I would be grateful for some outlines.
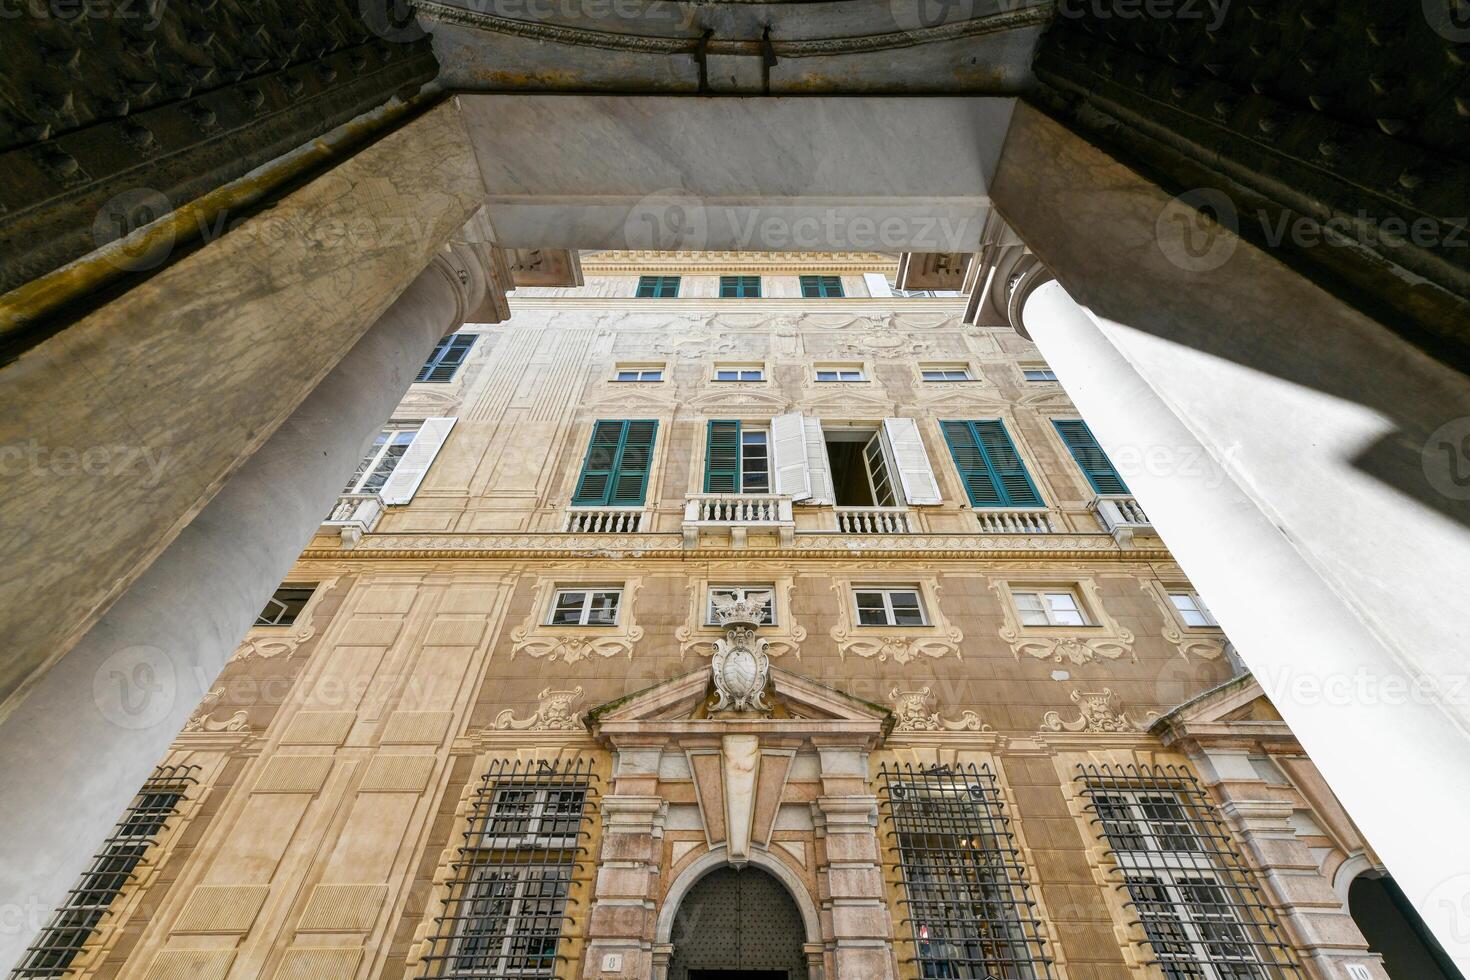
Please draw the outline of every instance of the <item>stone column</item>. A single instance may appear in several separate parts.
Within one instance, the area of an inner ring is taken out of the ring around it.
[[[1345,598],[1330,585],[1273,518],[1138,372],[1109,337],[1125,328],[1100,320],[1075,302],[1056,280],[1035,285],[1023,299],[1023,324],[1114,461],[1156,458],[1161,452],[1180,466],[1120,465],[1122,475],[1194,585],[1200,590],[1244,659],[1355,820],[1458,963],[1470,956],[1464,932],[1457,935],[1441,901],[1470,899],[1470,844],[1459,830],[1470,807],[1470,744],[1450,713],[1440,706],[1384,696],[1382,689],[1354,699],[1353,678],[1406,681],[1405,668]],[[1415,831],[1405,833],[1404,812],[1415,813]],[[1330,493],[1330,488],[1305,486],[1303,493]]]
[[[893,980],[896,968],[881,862],[877,799],[871,792],[867,777],[867,753],[862,748],[815,741],[821,759],[823,795],[811,804],[821,846],[818,877],[823,916],[830,916],[834,980]]]
[[[991,191],[995,204],[1028,247],[1061,281],[1026,292],[1012,275],[997,280],[1024,304],[1023,323],[1187,574],[1204,595],[1247,664],[1377,852],[1461,969],[1469,971],[1470,841],[1460,832],[1470,800],[1470,706],[1464,650],[1470,619],[1463,588],[1470,550],[1470,379],[1430,356],[1233,231],[1250,223],[1269,240],[1249,202],[1205,196],[1223,220],[1209,221],[1186,198],[1178,200],[1032,107],[1018,104]]]
[[[597,876],[591,908],[585,922],[587,940],[583,969],[584,978],[645,978],[665,975],[672,947],[653,946],[663,858],[663,831],[668,803],[657,795],[658,769],[665,739],[656,737],[618,745],[615,770],[609,793],[602,800],[603,835],[597,861]],[[603,962],[608,953],[621,959],[621,971],[603,973]]]
[[[68,654],[38,680],[0,727],[0,821],[8,830],[0,839],[0,892],[23,911],[0,926],[0,965],[17,959],[169,745],[331,507],[380,424],[387,419],[439,339],[473,314],[494,288],[488,245],[460,244],[446,247],[268,440]]]

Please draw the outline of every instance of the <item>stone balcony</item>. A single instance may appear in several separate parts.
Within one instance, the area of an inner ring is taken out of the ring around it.
[[[353,493],[341,495],[321,526],[322,532],[339,534],[343,550],[355,548],[364,535],[372,532],[378,523],[384,511],[384,505],[377,493]]]
[[[644,531],[645,511],[642,507],[627,508],[606,507],[573,507],[567,512],[563,532],[575,534],[617,534]]]
[[[1120,547],[1131,548],[1136,534],[1155,534],[1151,521],[1136,499],[1128,495],[1098,495],[1089,506],[1103,530],[1111,534]]]
[[[990,534],[1058,534],[1058,526],[1050,511],[1044,508],[986,508],[976,510],[975,514],[980,532]]]
[[[838,531],[843,533],[867,535],[872,534],[910,534],[916,530],[912,514],[908,507],[870,507],[834,506]]]
[[[743,493],[739,494],[694,494],[687,497],[682,527],[685,547],[698,548],[702,535],[728,536],[732,548],[745,548],[751,532],[773,534],[780,547],[790,547],[794,542],[795,524],[792,499],[785,495]]]

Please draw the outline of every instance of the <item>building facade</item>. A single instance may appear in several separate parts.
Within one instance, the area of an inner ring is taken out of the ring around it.
[[[963,296],[894,294],[894,255],[598,252],[581,256],[585,287],[517,288],[505,323],[465,327],[441,342],[314,539],[129,812],[68,911],[47,929],[19,975],[142,978],[533,977],[710,980],[715,977],[1407,980],[1388,971],[1353,919],[1349,887],[1382,871],[1377,859],[1230,644],[1034,347],[1006,325],[965,324]]]

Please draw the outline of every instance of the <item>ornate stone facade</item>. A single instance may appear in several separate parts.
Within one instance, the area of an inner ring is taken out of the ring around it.
[[[1159,540],[1141,533],[1125,548],[1092,517],[1093,493],[1050,422],[1075,416],[1059,387],[1021,375],[1034,350],[1007,328],[964,325],[962,299],[683,299],[674,318],[662,300],[631,297],[628,255],[584,259],[585,295],[514,294],[511,320],[478,329],[477,349],[448,384],[415,386],[399,412],[456,411],[458,420],[409,505],[392,505],[351,550],[327,527],[286,579],[318,589],[293,626],[254,630],[166,761],[201,765],[201,805],[186,814],[191,849],[163,841],[148,860],[169,873],[139,879],[80,963],[82,975],[318,976],[436,977],[463,887],[456,881],[492,760],[549,770],[579,759],[592,773],[554,977],[681,980],[679,905],[711,871],[729,866],[775,878],[796,904],[808,980],[915,978],[929,949],[914,930],[883,771],[989,771],[1017,848],[1012,864],[1034,894],[1040,955],[1065,975],[1147,979],[1148,948],[1098,868],[1107,862],[1072,781],[1079,762],[1206,768],[1193,746],[1150,722],[1232,679],[1222,632],[1180,626],[1166,589],[1187,586]],[[891,507],[907,523],[854,525],[838,503],[791,502],[789,536],[751,522],[740,539],[719,525],[683,534],[689,500],[705,495],[709,421],[734,418],[763,433],[793,412],[818,420],[834,461],[851,445],[881,445],[883,419],[913,419],[940,502]],[[1372,855],[1318,781],[1270,813],[1241,805],[1243,841],[1272,905],[1294,922],[1299,894],[1274,877],[1283,860],[1309,885],[1315,926],[1299,952],[1380,969],[1325,897],[1334,868]],[[596,421],[657,421],[634,530],[569,531],[569,513]],[[991,525],[969,498],[939,424],[950,419],[1002,419],[1042,502],[1024,527]],[[1042,626],[1023,622],[1015,593],[1039,588],[1073,595],[1086,625]],[[813,377],[815,364],[861,359],[866,378],[839,391]],[[696,277],[738,257],[649,259],[657,273]],[[715,383],[710,367],[720,360],[762,364],[763,381]],[[967,363],[975,382],[926,382],[914,362]],[[617,382],[619,364],[660,364],[661,381]],[[1346,844],[1308,868],[1326,827]],[[1259,842],[1280,837],[1293,848],[1285,859]],[[821,270],[818,258],[803,257],[790,274]]]

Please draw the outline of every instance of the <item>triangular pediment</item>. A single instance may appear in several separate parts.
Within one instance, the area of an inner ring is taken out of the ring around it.
[[[895,401],[862,392],[843,390],[834,390],[829,392],[814,394],[803,401],[803,413],[838,418],[871,417],[889,417],[895,412]],[[837,384],[838,389],[845,387]]]
[[[1178,706],[1154,723],[1155,730],[1169,729],[1181,734],[1202,735],[1253,734],[1258,736],[1290,734],[1286,724],[1258,681],[1253,676],[1246,674],[1233,679]]]
[[[1068,411],[1075,412],[1076,408],[1066,393],[1060,390],[1048,390],[1028,393],[1017,400],[1018,404],[1035,409],[1063,409]]]
[[[769,392],[756,390],[744,390],[736,387],[728,389],[708,392],[689,400],[686,405],[705,414],[722,411],[736,412],[743,411],[754,411],[773,414],[784,412],[787,408],[788,402],[784,397]]]
[[[976,386],[965,387],[957,385],[954,389],[919,399],[919,403],[929,412],[956,417],[976,417],[971,413],[982,412],[998,416],[1010,409],[1010,402],[1001,396],[993,389]]]
[[[824,725],[836,731],[870,730],[874,734],[885,734],[893,723],[890,710],[784,669],[772,667],[766,692],[773,709],[767,716],[748,712],[712,714],[707,710],[713,691],[710,668],[703,667],[589,710],[586,715],[586,725],[595,732],[661,731],[718,730],[723,726],[777,730],[783,728],[818,731]]]
[[[642,391],[608,390],[592,398],[587,404],[595,406],[615,406],[619,408],[626,408],[632,411],[641,410],[662,413],[671,411],[677,407],[678,399],[672,395],[663,395]]]

